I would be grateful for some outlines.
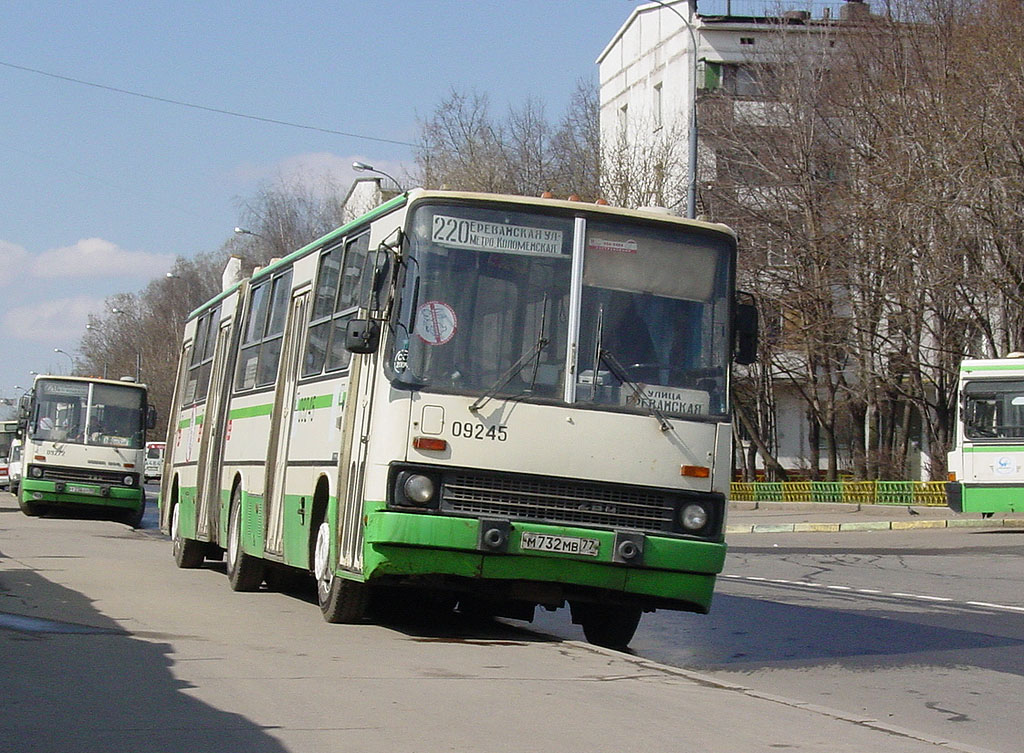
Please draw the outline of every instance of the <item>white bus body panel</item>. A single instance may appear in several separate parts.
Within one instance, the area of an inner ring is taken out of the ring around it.
[[[721,432],[728,438],[728,425],[671,420],[671,431],[662,431],[658,419],[648,415],[633,415],[494,399],[475,414],[470,411],[471,398],[434,394],[419,395],[410,417],[408,457],[410,461],[531,474],[703,492],[711,492],[717,479],[682,476],[682,466],[711,468]],[[445,439],[450,449],[444,452],[413,450],[410,439],[417,436]]]

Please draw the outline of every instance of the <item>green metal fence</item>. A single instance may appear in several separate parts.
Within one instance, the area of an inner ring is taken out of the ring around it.
[[[946,506],[945,482],[899,481],[841,481],[833,482],[811,481],[794,482],[732,482],[730,492],[730,499],[736,501],[771,502],[826,502],[860,504]]]

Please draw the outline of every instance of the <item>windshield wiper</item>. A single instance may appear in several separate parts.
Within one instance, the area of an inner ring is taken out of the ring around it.
[[[599,359],[607,365],[612,373],[621,383],[630,387],[633,392],[639,406],[646,408],[651,416],[659,421],[661,431],[669,431],[672,427],[666,417],[647,396],[642,387],[628,376],[626,370],[608,350],[601,348],[599,352]]]
[[[469,410],[474,413],[478,411],[534,359],[538,359],[534,367],[530,385],[520,395],[531,391],[535,385],[539,366],[539,355],[550,342],[544,335],[546,322],[548,298],[546,293],[542,305],[541,319],[538,331],[538,338],[532,349],[523,355],[507,370],[500,376],[493,386],[486,391],[469,406]]]
[[[549,343],[548,338],[540,337],[530,351],[525,354],[500,376],[496,383],[470,405],[469,410],[474,413],[478,411],[534,359],[538,357],[541,352]],[[536,378],[536,368],[534,374],[534,382]]]

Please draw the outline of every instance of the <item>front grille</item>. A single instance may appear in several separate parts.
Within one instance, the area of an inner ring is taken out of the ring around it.
[[[135,475],[124,472],[99,470],[95,469],[53,466],[38,466],[43,467],[43,480],[104,484],[119,485],[123,486],[125,475]]]
[[[461,471],[443,474],[441,509],[445,512],[483,517],[492,516],[503,518],[608,528],[630,528],[650,532],[673,531],[673,514],[677,504],[670,492],[620,485],[591,483],[528,476],[477,473]]]

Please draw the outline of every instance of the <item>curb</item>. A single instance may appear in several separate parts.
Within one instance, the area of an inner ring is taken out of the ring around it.
[[[1003,519],[964,519],[909,521],[873,521],[830,523],[816,523],[808,522],[777,524],[762,523],[727,525],[725,535],[759,533],[799,533],[822,532],[827,533],[890,530],[914,530],[956,528],[1001,528],[1024,529],[1024,518],[1005,518]]]

